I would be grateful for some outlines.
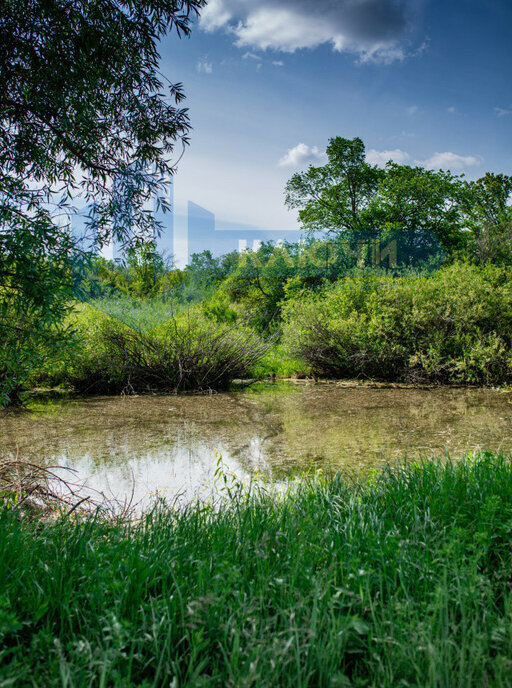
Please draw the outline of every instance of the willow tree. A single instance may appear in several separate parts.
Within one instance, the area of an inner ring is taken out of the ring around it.
[[[130,226],[135,236],[142,237],[153,227],[153,220],[143,208],[152,195],[164,203],[164,180],[173,172],[177,155],[188,142],[190,124],[187,110],[180,105],[185,97],[181,83],[171,84],[159,71],[159,41],[171,30],[182,36],[189,35],[194,17],[205,4],[205,0],[2,0],[0,14],[0,290],[0,401],[7,401],[24,382],[36,355],[42,355],[58,334],[71,290],[70,265],[72,242],[62,222],[74,197],[80,196],[93,210],[88,223],[100,246],[108,242],[115,231],[119,240],[126,239],[127,225],[111,223],[120,197],[113,192],[115,178],[132,189]]]

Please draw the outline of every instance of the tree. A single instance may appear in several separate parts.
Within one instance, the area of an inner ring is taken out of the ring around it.
[[[189,35],[192,18],[205,4],[205,0],[12,0],[3,0],[0,12],[0,121],[0,335],[5,352],[15,349],[29,332],[21,323],[19,313],[37,311],[38,315],[30,326],[44,332],[65,313],[71,288],[67,270],[73,252],[68,233],[62,227],[62,216],[69,212],[72,199],[78,194],[92,206],[89,226],[102,246],[115,231],[120,240],[128,238],[126,223],[111,223],[120,203],[119,194],[113,193],[114,177],[131,189],[130,228],[138,239],[154,232],[154,220],[143,208],[149,197],[160,197],[166,177],[174,172],[176,143],[187,144],[190,127],[188,112],[180,106],[184,96],[181,84],[168,84],[168,96],[163,95],[165,78],[158,72],[158,42],[165,33],[174,28],[179,35]],[[0,363],[0,399],[6,399],[20,384],[24,372],[13,368],[16,357],[6,353]],[[29,255],[42,270],[26,270]]]
[[[163,97],[164,77],[158,73],[158,41],[172,26],[181,34],[189,34],[191,15],[205,4],[203,0],[4,0],[0,14],[0,73],[2,80],[0,99],[0,178],[3,193],[9,193],[13,181],[33,190],[35,200],[44,192],[79,189],[86,197],[101,202],[95,206],[97,228],[107,232],[109,224],[101,221],[105,214],[108,220],[113,209],[101,201],[112,201],[112,178],[116,175],[134,176],[137,190],[134,200],[136,226],[149,223],[141,208],[151,182],[173,172],[172,156],[177,140],[186,143],[190,125],[186,110],[176,107],[184,98],[181,84],[169,85],[169,98]],[[140,161],[153,170],[150,175],[140,168]]]
[[[164,263],[163,259],[156,250],[156,246],[154,242],[140,242],[131,246],[128,250],[128,261],[130,281],[130,286],[133,294],[142,298],[147,298],[155,295],[158,290],[158,280],[164,275]]]
[[[48,350],[66,338],[67,331],[60,325],[69,299],[70,267],[67,258],[71,249],[71,241],[51,220],[43,209],[33,209],[31,219],[25,219],[20,212],[10,232],[3,229],[0,233],[0,405],[19,400],[19,392],[30,374],[35,362],[44,363]],[[0,226],[7,227],[12,216],[5,207],[0,206]]]
[[[476,181],[467,183],[466,190],[465,216],[467,227],[470,231],[470,248],[473,258],[479,261],[509,264],[512,262],[512,208],[511,204],[512,184],[512,177],[501,174],[488,173]]]
[[[375,222],[385,233],[396,232],[406,232],[419,247],[429,243],[433,251],[440,244],[450,253],[462,248],[464,244],[464,236],[462,230],[464,226],[463,207],[465,188],[461,177],[453,175],[448,171],[435,171],[390,162],[387,165],[378,190],[372,201],[370,212],[375,217]]]
[[[407,232],[409,247],[406,254],[411,258],[417,244],[423,257],[436,249],[440,242],[448,251],[459,247],[461,242],[463,184],[461,178],[444,171],[435,172],[421,168],[388,163],[385,169],[380,169],[366,162],[364,142],[358,138],[350,140],[337,137],[330,140],[327,150],[328,163],[321,167],[310,166],[307,171],[293,175],[286,187],[286,202],[289,208],[299,208],[299,219],[307,231],[326,231],[332,236],[352,243],[351,249],[361,240],[370,244],[376,236],[385,239],[397,232]]]
[[[306,172],[296,173],[289,181],[286,187],[286,203],[289,208],[299,208],[299,218],[305,229],[313,232],[327,230],[336,233],[347,231],[352,232],[374,229],[373,217],[368,213],[368,209],[383,176],[382,170],[366,162],[364,142],[358,138],[351,140],[338,137],[330,139],[326,152],[328,160],[326,165],[319,167],[310,166]]]
[[[248,324],[262,333],[273,332],[280,327],[282,306],[285,299],[306,289],[313,290],[319,288],[327,282],[336,280],[357,262],[357,255],[349,255],[336,242],[311,239],[305,242],[277,244],[263,241],[256,251],[248,251],[238,256],[237,264],[221,284],[217,294],[227,296],[225,303],[236,306],[240,317]]]

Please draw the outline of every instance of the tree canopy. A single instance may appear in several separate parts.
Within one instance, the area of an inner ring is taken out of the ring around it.
[[[190,32],[192,16],[205,4],[205,0],[25,0],[4,0],[0,14],[0,73],[2,81],[0,96],[0,186],[5,201],[15,190],[33,191],[26,204],[38,202],[43,192],[78,191],[88,200],[96,201],[96,220],[102,241],[108,239],[108,218],[112,211],[112,178],[121,173],[137,175],[134,224],[143,226],[147,220],[141,208],[149,190],[158,190],[156,182],[173,171],[175,143],[187,144],[190,125],[187,111],[180,107],[184,95],[181,83],[171,84],[158,71],[158,41],[170,28],[185,36]],[[153,174],[144,173],[133,164],[141,161]]]
[[[299,208],[299,219],[307,230],[360,231],[373,228],[373,217],[367,210],[383,176],[382,170],[366,162],[364,142],[359,138],[351,140],[337,137],[330,140],[326,153],[328,160],[326,165],[319,167],[310,166],[308,171],[294,174],[286,186],[286,204],[291,208]]]
[[[488,257],[497,256],[496,242],[503,244],[504,235],[509,237],[507,250],[510,256],[511,212],[509,202],[512,189],[512,177],[489,174],[475,182],[466,182],[464,177],[442,170],[434,171],[418,166],[400,165],[391,161],[382,169],[367,163],[364,143],[358,137],[352,140],[337,137],[330,140],[327,150],[327,164],[293,174],[286,187],[286,202],[288,207],[299,209],[299,219],[304,228],[312,233],[322,231],[338,238],[358,232],[383,235],[400,232],[420,238],[420,245],[440,243],[449,254],[484,251]]]
[[[480,261],[495,262],[509,262],[512,255],[512,207],[509,202],[512,192],[512,177],[501,174],[487,173],[483,178],[468,183],[466,188],[465,211],[468,228],[471,233],[471,251],[474,258]]]
[[[8,343],[0,360],[0,401],[15,389],[23,372],[16,368],[24,332],[47,332],[65,311],[69,294],[71,241],[63,225],[76,196],[91,207],[90,227],[101,246],[116,232],[120,240],[126,239],[126,225],[111,223],[121,199],[114,191],[120,183],[132,189],[130,227],[136,238],[146,236],[154,227],[153,217],[144,208],[148,199],[163,192],[165,180],[174,170],[177,156],[188,142],[190,123],[187,110],[182,107],[184,92],[181,83],[169,83],[159,71],[158,43],[167,31],[174,30],[180,36],[189,34],[195,16],[207,0],[2,0],[0,11],[0,262],[0,339]],[[27,316],[38,311],[37,319]]]

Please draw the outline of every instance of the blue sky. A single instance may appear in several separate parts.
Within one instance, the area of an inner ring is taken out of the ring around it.
[[[319,164],[330,136],[361,137],[366,144],[369,160],[380,164],[388,159],[435,168],[441,167],[474,179],[489,171],[512,174],[512,0],[266,0],[211,0],[189,39],[166,38],[161,44],[162,72],[172,81],[184,82],[192,124],[191,144],[180,163],[175,180],[176,212],[181,213],[189,199],[213,211],[220,220],[278,230],[297,228],[296,213],[287,211],[284,205],[284,186],[290,176],[310,163]]]

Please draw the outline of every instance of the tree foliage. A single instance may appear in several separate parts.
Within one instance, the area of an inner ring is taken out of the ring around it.
[[[510,204],[510,199],[512,192],[512,177],[501,174],[488,173],[477,181],[467,183],[465,209],[468,227],[471,232],[471,255],[473,259],[483,262],[504,263],[510,263],[512,255],[512,208]]]
[[[299,220],[308,232],[326,232],[338,238],[357,232],[385,236],[392,232],[406,232],[411,237],[418,237],[420,250],[424,250],[427,234],[431,235],[430,242],[433,248],[437,242],[451,255],[462,256],[472,252],[481,259],[510,259],[511,237],[511,212],[509,201],[512,190],[512,177],[490,174],[475,182],[466,182],[463,177],[444,170],[437,171],[389,162],[383,170],[371,165],[366,160],[364,143],[358,138],[351,140],[338,137],[330,140],[327,150],[327,163],[319,167],[310,166],[308,170],[294,174],[286,186],[286,202],[288,207],[299,209]]]
[[[374,225],[384,231],[402,231],[417,235],[431,234],[433,238],[437,238],[444,248],[450,252],[460,248],[465,241],[461,232],[464,225],[463,204],[464,186],[461,178],[443,170],[436,171],[405,165],[401,165],[390,162],[386,167],[377,193],[372,201],[370,213],[374,219]]]
[[[364,142],[358,138],[351,140],[337,137],[330,140],[326,153],[328,160],[326,165],[319,167],[310,166],[307,172],[294,174],[286,186],[286,204],[291,208],[299,208],[299,219],[307,230],[362,231],[374,228],[373,215],[367,211],[383,176],[382,170],[366,162]]]
[[[13,313],[38,310],[38,318],[31,326],[44,332],[60,310],[63,315],[72,284],[64,278],[72,253],[68,233],[61,228],[74,198],[79,195],[92,209],[89,225],[101,246],[116,232],[120,240],[126,239],[127,223],[112,223],[112,217],[120,213],[120,193],[114,193],[114,181],[132,189],[130,227],[136,237],[144,237],[155,228],[153,218],[143,208],[149,198],[163,191],[166,177],[173,172],[176,161],[176,144],[187,145],[190,126],[187,110],[181,107],[184,96],[181,84],[165,84],[166,80],[158,71],[158,42],[167,31],[174,29],[180,36],[190,33],[192,17],[202,8],[204,0],[3,0],[0,11],[0,227],[1,335],[11,348],[16,346],[9,333],[16,332],[16,340],[25,337]],[[6,361],[0,373],[4,378],[4,398],[9,394],[6,379],[15,375]],[[10,276],[16,271],[16,288]]]
[[[2,192],[8,198],[13,180],[32,192],[31,202],[40,202],[42,190],[52,196],[61,189],[66,192],[79,191],[86,199],[95,201],[95,221],[102,241],[108,238],[113,207],[112,178],[119,174],[134,178],[136,192],[133,201],[135,226],[144,226],[148,221],[141,207],[149,192],[160,190],[164,175],[173,172],[173,153],[177,142],[187,144],[190,125],[187,111],[179,106],[184,96],[181,84],[168,84],[168,95],[163,95],[165,78],[158,71],[158,40],[171,28],[184,35],[190,32],[191,15],[205,4],[204,0],[140,0],[136,2],[117,0],[5,0],[0,15],[0,71],[2,82],[0,97],[0,181]],[[151,173],[134,164],[142,162]]]

